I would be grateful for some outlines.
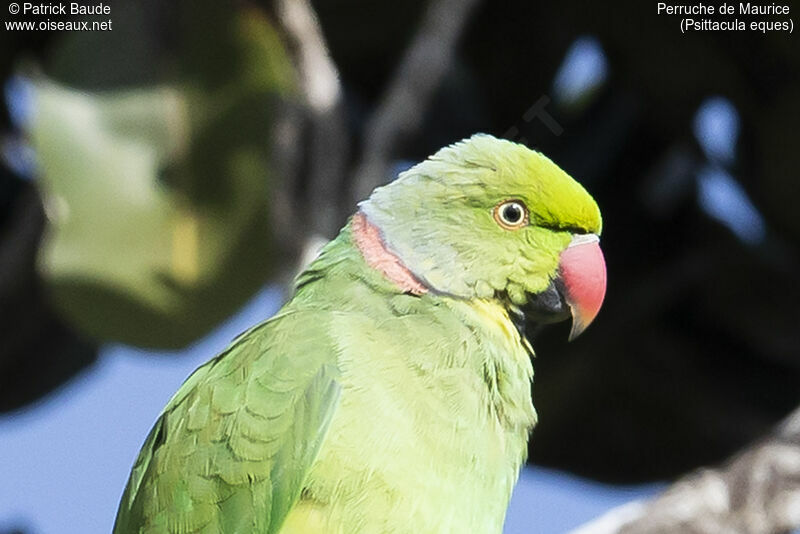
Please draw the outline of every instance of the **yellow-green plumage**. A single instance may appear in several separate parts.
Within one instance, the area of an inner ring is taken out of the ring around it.
[[[337,533],[500,533],[512,489],[525,455],[528,433],[536,419],[530,397],[531,353],[509,317],[515,288],[523,295],[544,289],[555,275],[559,253],[569,244],[571,228],[599,233],[600,215],[590,195],[547,159],[518,145],[483,135],[444,150],[374,194],[361,210],[381,231],[386,245],[430,290],[423,294],[407,293],[366,262],[348,225],[299,278],[295,295],[276,316],[239,337],[227,351],[193,373],[168,405],[142,448],[121,503],[114,532]],[[508,196],[525,200],[532,213],[529,227],[512,233],[496,227],[491,208]],[[537,206],[537,198],[544,198],[554,207]]]

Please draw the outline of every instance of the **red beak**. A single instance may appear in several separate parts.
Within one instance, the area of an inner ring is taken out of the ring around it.
[[[560,257],[560,276],[564,290],[564,298],[570,309],[572,316],[572,326],[569,339],[572,340],[585,330],[597,315],[600,309],[605,295],[607,278],[604,257],[600,248],[598,235],[592,234],[575,235],[568,248],[563,251]]]

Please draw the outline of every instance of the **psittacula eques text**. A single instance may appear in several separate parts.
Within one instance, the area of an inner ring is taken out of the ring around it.
[[[532,349],[518,329],[527,312],[542,322],[573,316],[573,336],[581,332],[598,312],[605,290],[605,266],[597,237],[601,229],[601,214],[590,194],[546,157],[513,142],[478,135],[441,150],[372,194],[337,237],[297,279],[294,297],[273,317],[238,337],[229,348],[193,373],[167,405],[147,439],[134,466],[119,509],[114,533],[500,533],[513,486],[525,457],[528,434],[536,420],[530,392]]]

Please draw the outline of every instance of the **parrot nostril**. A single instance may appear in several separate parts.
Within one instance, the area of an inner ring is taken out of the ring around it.
[[[582,234],[574,234],[572,239],[567,248],[592,243],[599,243],[600,239],[596,234],[590,233],[584,233]]]

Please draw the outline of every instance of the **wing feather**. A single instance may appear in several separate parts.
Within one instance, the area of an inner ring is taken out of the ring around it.
[[[309,470],[321,447],[340,394],[335,347],[318,312],[294,312],[281,314],[237,338],[228,350],[201,367],[190,376],[166,407],[148,436],[133,469],[120,505],[114,530],[115,534],[155,532],[177,534],[212,532],[231,533],[277,533],[300,494]]]

